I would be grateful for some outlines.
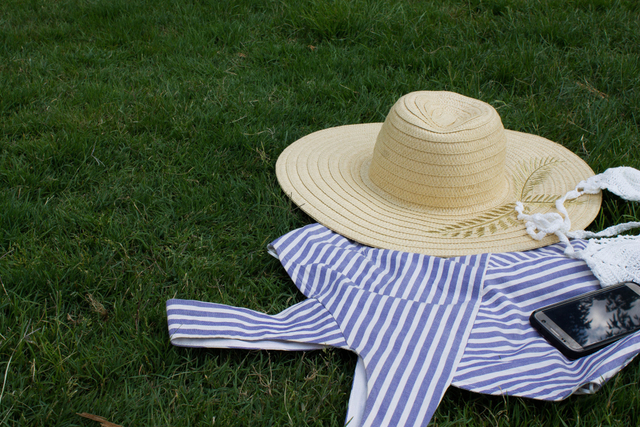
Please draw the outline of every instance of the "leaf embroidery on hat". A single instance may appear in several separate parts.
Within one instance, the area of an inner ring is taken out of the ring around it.
[[[560,161],[552,157],[532,159],[528,162],[520,162],[513,177],[513,183],[518,200],[522,201],[527,207],[533,205],[550,208],[554,207],[556,200],[562,195],[548,194],[534,194],[535,187],[546,180],[552,170]],[[450,237],[459,237],[468,238],[494,234],[499,231],[505,230],[511,226],[515,226],[523,224],[517,218],[515,210],[515,201],[489,210],[472,219],[458,222],[439,230],[438,234]]]
[[[542,184],[550,174],[555,165],[562,162],[554,158],[548,157],[532,159],[529,163],[524,162],[520,162],[514,175],[515,194],[519,196],[517,200],[531,202],[535,202],[532,198],[532,193],[536,185]],[[551,199],[551,203],[555,203],[555,200],[562,195],[539,195],[547,200]],[[547,201],[542,201],[539,203],[550,203]]]

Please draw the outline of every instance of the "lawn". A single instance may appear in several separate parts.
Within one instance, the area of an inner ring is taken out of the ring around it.
[[[289,230],[314,222],[285,197],[275,177],[274,165],[283,148],[310,132],[339,125],[382,121],[397,97],[415,90],[451,90],[488,102],[498,110],[506,128],[536,134],[560,143],[579,155],[598,173],[615,166],[640,167],[640,6],[636,0],[453,0],[449,1],[375,0],[55,0],[3,0],[0,11],[0,426],[98,426],[76,413],[93,413],[121,426],[343,426],[356,359],[354,354],[339,350],[296,352],[184,349],[170,345],[164,303],[174,297],[224,303],[274,314],[303,299],[277,260],[266,254],[266,244]],[[449,388],[431,424],[441,426],[627,426],[640,424],[640,364],[634,361],[594,396],[575,396],[559,403],[486,396]],[[636,205],[605,194],[602,211],[590,229],[640,218]]]

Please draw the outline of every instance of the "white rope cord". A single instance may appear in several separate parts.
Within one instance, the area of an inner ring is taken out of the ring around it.
[[[571,221],[564,204],[568,200],[573,200],[584,194],[595,194],[605,189],[628,201],[640,201],[640,171],[630,167],[609,168],[604,172],[581,182],[572,190],[556,201],[557,212],[530,215],[524,214],[524,205],[517,201],[515,209],[518,213],[518,219],[525,221],[526,230],[533,239],[540,240],[550,234],[555,234],[566,246],[564,253],[569,257],[585,260],[604,287],[627,280],[640,282],[640,236],[618,236],[621,232],[640,227],[640,222],[631,222],[615,225],[596,233],[581,230],[571,231]],[[585,250],[575,252],[568,239],[590,239]]]

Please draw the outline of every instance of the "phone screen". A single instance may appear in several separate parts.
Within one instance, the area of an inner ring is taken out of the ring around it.
[[[609,338],[625,334],[638,328],[640,324],[640,295],[627,287],[621,287],[596,295],[588,296],[568,304],[544,310],[545,314],[572,338],[584,347]]]

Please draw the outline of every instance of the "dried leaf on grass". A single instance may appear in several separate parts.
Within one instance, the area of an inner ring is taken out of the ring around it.
[[[79,416],[90,419],[95,421],[100,422],[102,427],[123,427],[119,425],[111,422],[100,416],[95,415],[86,413],[77,413]]]
[[[104,305],[94,298],[92,294],[87,294],[87,298],[91,306],[93,311],[97,313],[102,317],[104,318],[106,317],[108,313]]]

